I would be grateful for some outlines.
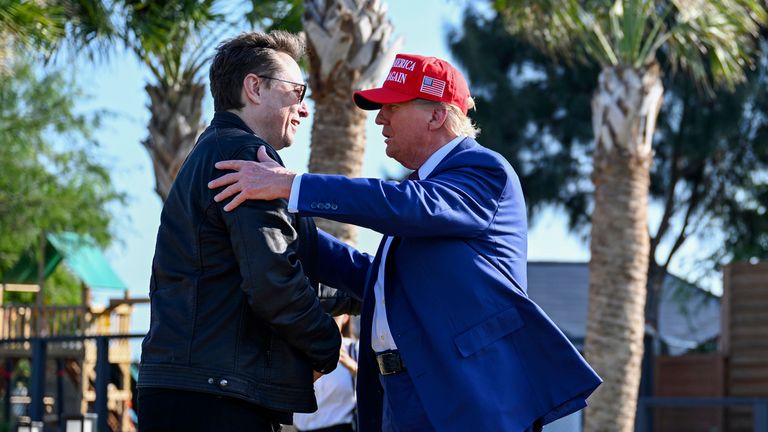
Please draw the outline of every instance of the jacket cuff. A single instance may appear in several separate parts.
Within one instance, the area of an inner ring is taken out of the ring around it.
[[[333,355],[323,361],[313,362],[312,366],[314,370],[321,373],[325,375],[335,370],[338,365],[339,359],[339,353],[341,346],[341,334],[337,332],[337,338],[335,346],[337,347],[334,351]]]

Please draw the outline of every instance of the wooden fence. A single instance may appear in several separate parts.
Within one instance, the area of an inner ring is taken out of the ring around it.
[[[722,310],[722,350],[727,359],[725,375],[725,392],[727,396],[742,397],[768,397],[768,261],[759,264],[739,263],[728,265],[724,271]],[[753,427],[752,414],[750,408],[731,408],[726,411],[726,419],[725,430],[736,432],[751,431]]]

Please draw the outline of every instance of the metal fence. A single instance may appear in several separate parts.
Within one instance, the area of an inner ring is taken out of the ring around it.
[[[49,343],[76,342],[82,342],[88,339],[94,339],[97,351],[95,371],[96,373],[94,410],[97,415],[97,432],[108,432],[108,386],[110,378],[109,347],[110,339],[122,340],[134,338],[143,338],[146,334],[116,334],[112,335],[96,335],[37,337],[5,339],[0,339],[0,344],[5,345],[12,344],[31,344],[31,374],[29,415],[32,421],[43,422],[44,404],[43,400],[45,392],[47,349]]]

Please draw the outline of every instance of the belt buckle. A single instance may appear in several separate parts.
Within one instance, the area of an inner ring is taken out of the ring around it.
[[[385,351],[376,355],[376,358],[381,375],[390,375],[402,372],[405,368],[400,355],[398,351]]]

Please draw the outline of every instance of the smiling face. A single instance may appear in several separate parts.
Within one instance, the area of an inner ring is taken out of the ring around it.
[[[434,149],[428,146],[429,136],[429,123],[432,116],[432,109],[413,101],[402,104],[389,104],[383,105],[376,117],[376,124],[382,125],[382,133],[385,137],[386,151],[387,156],[391,157],[407,168],[414,170],[419,168],[431,154]]]
[[[278,53],[280,68],[269,76],[274,79],[259,77],[257,83],[258,87],[258,107],[254,112],[255,132],[277,150],[290,146],[293,142],[296,131],[302,119],[308,117],[309,113],[305,102],[301,101],[302,86],[279,80],[290,81],[296,83],[304,83],[301,71],[297,63],[286,53]]]

